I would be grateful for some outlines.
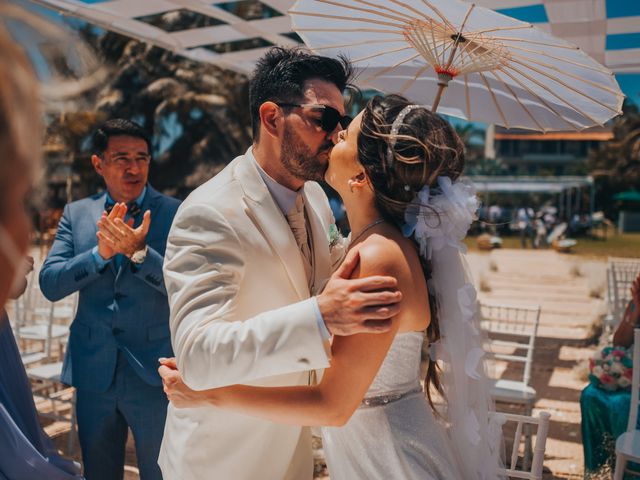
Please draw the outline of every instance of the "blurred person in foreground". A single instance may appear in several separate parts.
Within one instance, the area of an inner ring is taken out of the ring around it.
[[[128,428],[132,429],[141,480],[162,479],[157,462],[165,422],[167,402],[157,370],[157,357],[172,355],[168,322],[169,310],[162,270],[166,239],[180,201],[157,192],[147,183],[150,161],[150,141],[140,126],[125,119],[112,119],[104,123],[94,134],[92,164],[106,184],[106,191],[66,205],[54,242],[40,273],[40,288],[49,300],[56,301],[79,290],[79,306],[71,327],[61,380],[77,388],[77,420],[85,474],[91,480],[115,480],[123,477]]]
[[[81,479],[79,463],[61,457],[53,444],[40,425],[30,383],[23,364],[19,349],[6,313],[0,310],[1,323],[0,328],[0,390],[0,463],[0,479],[26,479],[45,478],[49,480],[64,480]],[[23,294],[27,286],[27,275],[33,268],[33,257],[26,257],[24,265],[9,294],[11,299],[17,299]]]
[[[615,440],[627,430],[631,393],[629,389],[617,389],[609,391],[591,383],[581,393],[580,403],[582,420],[581,425],[583,442],[585,466],[585,478],[600,478],[601,470],[609,467],[612,472],[615,462]],[[622,318],[613,335],[613,349],[622,352],[626,349],[633,349],[634,329],[640,327],[640,274],[631,286],[631,299],[628,303]],[[626,377],[630,386],[631,380],[631,367],[626,372]]]
[[[0,479],[4,480],[45,478],[49,480],[79,479],[79,465],[61,458],[40,427],[30,387],[12,331],[4,311],[4,306],[8,298],[19,296],[26,286],[25,273],[30,262],[23,260],[27,251],[31,226],[25,206],[35,178],[40,169],[40,154],[42,127],[38,83],[31,65],[20,47],[15,43],[0,23],[0,152],[0,256]],[[0,4],[0,17],[17,16],[28,19],[24,12],[6,4]]]

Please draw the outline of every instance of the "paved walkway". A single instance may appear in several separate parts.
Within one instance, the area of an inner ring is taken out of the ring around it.
[[[583,458],[580,429],[580,417],[579,396],[585,385],[586,360],[596,348],[587,341],[592,333],[592,325],[604,311],[604,300],[595,296],[603,294],[605,274],[605,263],[587,260],[570,255],[559,254],[553,251],[517,250],[496,250],[488,254],[473,254],[468,257],[476,282],[483,287],[478,297],[495,302],[522,305],[541,305],[541,316],[532,372],[532,385],[538,393],[538,400],[535,406],[534,415],[542,409],[552,414],[546,450],[545,467],[550,471],[544,477],[550,479],[581,479],[583,472]]]

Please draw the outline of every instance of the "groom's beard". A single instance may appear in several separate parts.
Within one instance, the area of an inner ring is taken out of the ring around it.
[[[323,181],[325,172],[327,168],[328,155],[334,144],[330,141],[320,146],[317,152],[313,153],[296,132],[285,122],[284,136],[282,146],[281,157],[281,161],[286,170],[294,177],[300,180],[307,181]],[[319,153],[327,153],[327,160],[323,163],[318,157]]]

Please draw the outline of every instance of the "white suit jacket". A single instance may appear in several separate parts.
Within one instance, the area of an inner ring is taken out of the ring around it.
[[[179,368],[187,385],[198,390],[234,384],[246,384],[276,386],[308,384],[308,370],[326,368],[329,362],[327,350],[319,331],[300,252],[287,221],[270,194],[255,165],[251,147],[245,155],[237,158],[215,177],[197,189],[184,201],[175,217],[168,239],[164,265],[164,274],[170,307],[170,323],[173,347]],[[313,467],[310,434],[307,428],[278,424],[212,407],[177,409],[170,404],[159,461],[165,480],[254,480],[311,479]],[[307,182],[303,190],[314,246],[315,285],[320,285],[332,274],[328,235],[333,219],[326,196],[317,183]]]

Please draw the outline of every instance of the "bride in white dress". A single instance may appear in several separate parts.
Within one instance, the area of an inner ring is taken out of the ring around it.
[[[361,261],[352,278],[374,275],[393,275],[403,296],[401,313],[393,319],[390,332],[381,334],[364,334],[333,338],[331,365],[317,385],[273,388],[240,385],[196,392],[183,385],[178,372],[161,367],[165,390],[177,408],[210,405],[281,423],[320,426],[331,480],[378,479],[465,480],[498,478],[500,426],[493,423],[488,414],[491,404],[483,369],[480,336],[475,317],[475,291],[467,279],[461,256],[461,242],[474,216],[478,204],[471,186],[458,181],[464,166],[463,146],[450,124],[424,107],[412,105],[401,96],[375,97],[342,133],[332,151],[325,179],[342,196],[352,230],[351,249],[357,249]],[[431,357],[441,359],[442,371],[430,360],[423,390],[420,375],[421,349],[426,335],[431,345]],[[436,414],[430,392],[439,389],[445,399],[442,411]]]

